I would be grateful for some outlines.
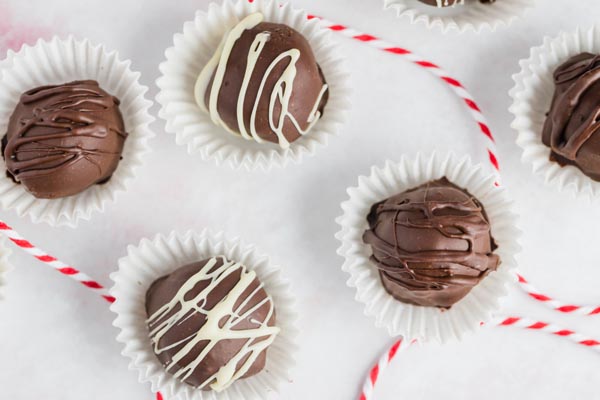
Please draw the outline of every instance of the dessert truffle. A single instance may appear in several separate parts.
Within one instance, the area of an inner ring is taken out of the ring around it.
[[[577,167],[586,175],[596,181],[600,181],[600,56],[588,53],[582,53],[571,58],[555,70],[554,75],[555,91],[547,118],[543,127],[542,136],[543,143],[551,149],[550,159],[557,162],[561,165],[573,165]]]
[[[286,25],[264,22],[262,13],[254,13],[242,20],[226,34],[217,50],[199,75],[195,87],[196,102],[211,118],[214,123],[228,131],[249,140],[278,143],[282,148],[288,148],[289,144],[309,132],[321,117],[328,98],[328,86],[307,40],[298,32]]]
[[[490,226],[484,209],[478,200],[461,188],[442,178],[403,192],[373,205],[367,219],[369,227],[363,237],[364,242],[370,245],[372,250],[372,261],[378,269],[383,286],[394,298],[403,302],[416,305],[449,308],[461,299],[491,271],[496,270],[500,260],[493,252],[496,247],[490,231]]]
[[[7,131],[2,141],[3,154],[8,173],[15,181],[23,184],[26,190],[36,197],[49,199],[70,196],[80,193],[90,186],[108,181],[118,165],[127,135],[119,108],[119,100],[101,89],[97,82],[89,80],[36,88],[23,93],[9,121]]]
[[[275,325],[275,309],[272,301],[253,271],[240,264],[219,256],[183,266],[172,273],[155,281],[146,293],[146,307],[149,332],[154,352],[167,371],[183,382],[199,389],[221,391],[225,389],[238,379],[255,375],[265,367],[266,351],[280,330]]]
[[[419,0],[419,1],[428,5],[439,7],[446,7],[464,4],[464,0]],[[480,3],[493,3],[497,0],[479,0]]]

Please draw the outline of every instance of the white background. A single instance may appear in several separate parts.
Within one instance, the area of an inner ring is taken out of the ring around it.
[[[190,156],[166,134],[161,120],[152,125],[158,136],[151,143],[153,150],[130,189],[103,213],[74,229],[35,225],[11,212],[0,212],[0,216],[35,244],[107,284],[119,258],[126,254],[126,246],[156,233],[209,227],[253,242],[284,269],[298,299],[301,350],[293,383],[283,386],[279,399],[355,399],[368,367],[393,340],[362,313],[362,306],[353,300],[354,292],[346,286],[334,233],[344,191],[374,164],[425,150],[467,152],[484,161],[477,130],[465,109],[442,83],[399,57],[383,53],[335,35],[353,73],[353,110],[339,137],[302,164],[266,174],[235,171]],[[523,251],[518,260],[525,276],[548,293],[578,303],[599,303],[600,260],[598,203],[592,204],[546,186],[521,160],[508,110],[512,74],[518,72],[518,62],[547,35],[590,25],[600,17],[598,0],[544,0],[508,29],[480,34],[446,35],[397,19],[392,11],[383,11],[380,0],[293,0],[296,6],[412,49],[447,69],[468,87],[488,117],[498,141],[502,172],[521,219]],[[108,305],[87,290],[15,249],[11,261],[17,267],[8,277],[5,300],[0,304],[0,400],[42,399],[55,400],[107,399],[152,400],[148,384],[139,384],[117,344]],[[401,355],[383,377],[375,394],[377,399],[600,399],[600,354],[546,334],[511,329],[488,328],[458,344],[412,349]],[[74,33],[118,50],[123,58],[130,58],[154,98],[159,64],[176,31],[209,1],[196,0],[110,0],[96,1],[0,0],[0,44],[43,35]],[[573,316],[557,316],[513,290],[504,312],[558,323],[600,339],[600,318],[582,320]]]

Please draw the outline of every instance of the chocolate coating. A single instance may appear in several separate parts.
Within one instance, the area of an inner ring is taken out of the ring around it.
[[[583,53],[573,57],[557,68],[554,74],[554,81],[556,88],[549,113],[544,125],[542,135],[542,142],[551,149],[550,159],[564,165],[574,165],[593,180],[600,181],[600,56],[588,53]]]
[[[2,141],[3,154],[8,172],[16,182],[22,183],[28,192],[38,198],[58,198],[77,194],[94,184],[105,182],[110,179],[118,164],[127,135],[125,131],[123,119],[119,109],[119,100],[101,89],[96,81],[77,81],[60,85],[39,87],[25,92],[21,97],[9,121],[7,131]]]
[[[218,88],[213,87],[215,72],[213,74],[204,97],[205,106],[209,108],[211,92],[218,90],[217,110],[220,118],[229,130],[239,134],[244,130],[249,137],[253,128],[258,139],[279,144],[284,148],[309,131],[314,123],[322,114],[328,99],[328,92],[324,91],[325,79],[308,42],[300,33],[286,25],[266,22],[262,22],[250,29],[246,29],[236,41],[227,60],[222,84]],[[249,60],[260,45],[257,36],[265,34],[269,35],[257,57],[246,87],[244,80]],[[283,81],[291,70],[294,72],[293,80]],[[243,108],[240,116],[237,104],[242,96]],[[289,51],[299,51],[297,60]],[[272,102],[274,93],[279,91],[276,100]],[[251,117],[255,109],[255,118]]]
[[[372,206],[367,218],[370,229],[366,231],[363,237],[364,242],[370,245],[373,253],[371,259],[379,271],[383,286],[396,299],[410,304],[448,308],[460,300],[491,271],[496,270],[500,260],[493,252],[496,247],[491,236],[489,223],[482,205],[466,191],[449,182],[445,177],[393,196]]]
[[[222,390],[238,378],[245,378],[256,374],[264,368],[266,360],[266,348],[274,337],[275,313],[272,301],[257,278],[249,274],[245,267],[227,260],[223,257],[214,257],[178,268],[172,273],[155,281],[148,290],[146,296],[146,309],[150,334],[155,354],[168,372],[189,385],[206,390],[211,389]],[[217,374],[226,369],[231,362],[232,371],[241,376],[219,382]],[[219,308],[226,304],[226,299],[231,300],[229,312],[220,313]],[[249,353],[246,347],[259,343],[259,348]],[[246,281],[246,285],[242,280],[242,275]]]
[[[456,5],[460,5],[464,4],[464,0],[418,0],[421,2],[431,6],[434,6],[442,8],[443,7],[451,7]],[[497,0],[479,0],[479,2],[486,4],[493,3]]]

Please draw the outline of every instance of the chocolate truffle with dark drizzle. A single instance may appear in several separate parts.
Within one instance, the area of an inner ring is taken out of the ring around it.
[[[554,81],[556,88],[548,116],[543,127],[542,138],[543,143],[551,149],[550,159],[562,165],[574,165],[593,180],[600,181],[600,56],[588,53],[583,53],[573,57],[557,68],[554,74]]]
[[[3,153],[8,173],[15,181],[23,184],[27,191],[38,198],[58,198],[78,194],[92,185],[107,182],[117,167],[127,135],[119,108],[119,100],[101,89],[97,82],[89,80],[36,88],[24,93],[9,120],[7,132],[2,141]]]
[[[372,261],[379,271],[383,286],[396,299],[410,304],[448,308],[460,300],[491,271],[496,270],[499,264],[499,257],[493,253],[496,247],[490,232],[490,226],[484,209],[480,202],[463,189],[443,178],[393,196],[374,205],[367,218],[370,229],[365,232],[363,240],[372,247]]]

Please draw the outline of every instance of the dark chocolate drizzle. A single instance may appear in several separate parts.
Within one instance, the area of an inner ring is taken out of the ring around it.
[[[569,59],[554,72],[554,81],[556,88],[550,111],[544,125],[542,134],[543,142],[551,148],[552,154],[551,158],[563,164],[575,164],[585,173],[596,180],[600,174],[600,165],[595,168],[580,162],[578,158],[582,149],[589,144],[594,134],[600,131],[600,97],[597,93],[600,88],[600,56],[587,53],[583,53]]]
[[[401,300],[419,304],[419,302],[406,293],[399,294],[394,290],[390,290],[389,282],[411,292],[433,292],[444,291],[452,287],[473,287],[490,271],[496,269],[499,261],[497,255],[491,253],[496,248],[490,235],[490,227],[482,205],[473,197],[443,178],[392,197],[374,205],[367,219],[370,227],[364,234],[364,241],[372,246],[373,252],[371,259],[379,270],[383,280],[387,280],[386,287],[390,293]],[[422,240],[422,246],[404,243],[417,237]],[[436,191],[435,199],[430,197],[431,191]],[[440,306],[450,306],[446,304],[434,304]],[[440,195],[447,197],[441,200]]]
[[[9,130],[3,141],[3,152],[9,173],[18,181],[27,185],[28,179],[50,179],[81,162],[86,161],[95,167],[96,173],[85,172],[90,176],[84,179],[90,181],[87,185],[107,181],[116,167],[127,135],[118,107],[119,100],[102,90],[95,81],[77,81],[61,85],[39,87],[26,92],[22,96],[9,125]]]
[[[85,81],[65,85],[40,87],[27,92],[22,97],[22,103],[26,105],[40,104],[34,108],[33,116],[20,118],[20,128],[17,134],[8,139],[5,151],[11,155],[11,173],[18,178],[34,174],[46,174],[53,173],[55,169],[61,168],[77,162],[84,158],[98,166],[99,174],[103,172],[91,156],[101,154],[117,154],[115,153],[102,151],[92,147],[88,148],[80,146],[58,146],[45,143],[49,140],[67,138],[74,136],[84,136],[100,139],[106,138],[112,131],[125,139],[125,131],[109,124],[107,119],[97,119],[98,109],[107,111],[111,108],[119,105],[118,99],[104,95],[94,81]],[[34,127],[57,130],[53,133],[31,136],[26,135]],[[20,161],[19,154],[45,152],[45,155]],[[24,144],[34,143],[40,147],[21,149]],[[64,96],[64,92],[70,92],[68,96]],[[54,98],[51,102],[45,101]]]

